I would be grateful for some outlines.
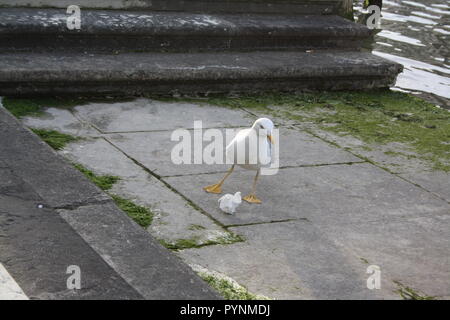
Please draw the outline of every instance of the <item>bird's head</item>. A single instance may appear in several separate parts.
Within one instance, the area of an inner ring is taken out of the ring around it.
[[[269,141],[270,141],[273,145],[274,141],[272,137],[272,132],[274,128],[274,124],[273,123],[270,119],[266,118],[258,118],[254,123],[252,127],[254,129],[261,135],[266,136]]]

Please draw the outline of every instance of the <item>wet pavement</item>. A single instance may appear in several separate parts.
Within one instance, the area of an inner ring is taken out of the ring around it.
[[[398,0],[383,1],[382,17],[380,26],[381,30],[375,37],[373,45],[373,53],[387,59],[395,61],[404,65],[404,72],[398,76],[395,88],[413,93],[421,96],[432,102],[450,109],[450,47],[449,43],[450,29],[450,0],[423,0],[419,2]],[[355,15],[362,11],[361,0],[355,3]]]
[[[99,175],[116,175],[121,179],[109,192],[149,208],[154,214],[153,222],[147,231],[163,243],[178,247],[176,254],[191,266],[198,266],[233,279],[256,294],[278,299],[400,299],[398,282],[423,294],[443,299],[450,297],[449,258],[450,191],[448,173],[435,171],[430,172],[410,160],[401,162],[398,166],[388,166],[394,159],[379,149],[370,149],[361,141],[350,143],[345,137],[335,136],[305,123],[282,124],[281,120],[273,118],[280,131],[280,163],[282,167],[275,176],[261,176],[257,192],[263,201],[262,205],[240,204],[235,215],[221,213],[217,200],[222,195],[206,194],[201,187],[217,182],[228,169],[228,165],[175,165],[171,159],[171,150],[178,142],[171,139],[173,130],[181,128],[193,133],[193,120],[202,120],[205,128],[240,128],[250,126],[255,119],[266,115],[243,109],[229,109],[203,103],[181,102],[164,102],[141,98],[134,101],[79,105],[70,110],[46,109],[43,117],[27,117],[22,120],[25,125],[36,128],[54,129],[84,138],[70,144],[59,153],[70,161],[79,163]],[[224,193],[249,192],[254,173],[237,168],[223,186]],[[367,268],[371,265],[380,266],[382,273],[381,290],[368,290],[367,285]],[[80,214],[91,215],[90,209],[72,216],[73,220]],[[95,227],[88,230],[95,234]]]

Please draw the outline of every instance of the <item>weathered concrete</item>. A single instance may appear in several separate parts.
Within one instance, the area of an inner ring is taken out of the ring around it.
[[[44,114],[38,117],[25,117],[22,121],[27,127],[36,128],[43,128],[57,131],[75,136],[98,136],[100,133],[88,124],[81,122],[73,115],[71,111],[65,109],[53,108],[49,108],[44,111]]]
[[[267,117],[271,118],[278,124],[289,127],[293,127],[310,132],[323,140],[339,146],[360,157],[363,159],[368,159],[379,166],[399,175],[412,183],[416,184],[433,193],[445,200],[449,201],[450,179],[450,173],[433,169],[431,162],[424,160],[408,146],[399,142],[393,142],[382,145],[377,144],[371,145],[351,135],[343,135],[323,130],[318,128],[317,124],[305,121],[292,120],[281,116],[277,117],[266,113],[254,110],[245,110],[251,113],[256,117]],[[309,117],[301,110],[290,110],[289,112],[299,116]],[[269,109],[281,111],[283,107],[269,106]]]
[[[180,250],[176,253],[188,263],[223,273],[255,293],[274,298],[301,299],[400,299],[397,281],[420,294],[444,299],[450,296],[449,226],[450,206],[437,192],[445,192],[445,182],[432,184],[429,176],[429,187],[415,185],[403,174],[394,174],[363,160],[340,148],[349,147],[351,151],[364,149],[365,143],[355,138],[332,139],[311,124],[303,123],[299,126],[281,122],[281,161],[284,166],[276,176],[261,176],[257,194],[264,202],[260,205],[240,204],[234,217],[219,211],[217,201],[219,195],[205,193],[201,187],[217,182],[223,175],[222,169],[207,165],[191,166],[173,166],[170,160],[170,135],[173,129],[181,127],[191,128],[195,113],[209,126],[235,126],[235,121],[247,127],[257,115],[248,119],[243,118],[244,113],[240,110],[180,103],[162,103],[141,99],[134,102],[112,104],[112,111],[104,104],[77,106],[74,113],[77,118],[105,132],[119,131],[72,143],[63,151],[67,157],[82,163],[98,174],[121,175],[123,179],[111,191],[157,211],[155,221],[148,231],[162,238],[177,241],[177,235],[186,239],[199,236],[204,239],[221,231],[214,220],[228,227],[229,231],[244,237],[245,241],[227,245],[211,245],[200,248]],[[110,252],[130,249],[143,250],[146,244],[116,233],[125,217],[116,218],[117,211],[109,204],[84,206],[76,210],[64,211],[63,215],[86,241],[108,244],[93,248],[134,284],[139,282],[128,273],[135,274],[140,265],[145,272],[147,263],[138,258],[137,267],[128,265],[134,259],[124,255],[109,261]],[[223,185],[224,194],[241,190],[244,194],[250,191],[254,173],[237,169]],[[366,286],[370,264],[381,267],[381,290],[369,290]],[[137,285],[139,293],[151,296],[158,290],[146,282]],[[106,222],[106,226],[98,230],[92,225],[98,219]],[[155,111],[151,117],[147,114],[150,104]],[[187,204],[188,200],[201,209],[203,213]],[[176,117],[185,107],[188,111],[181,117]],[[158,271],[151,271],[151,277],[160,277]],[[162,106],[171,107],[173,113],[167,113]],[[138,235],[146,232],[134,225]],[[134,130],[128,123],[136,123],[139,130]],[[304,132],[300,128],[311,130],[316,136]],[[202,108],[207,108],[210,112],[202,114]],[[0,168],[6,166],[0,157]],[[157,127],[156,132],[153,123],[167,128]],[[335,145],[327,144],[325,140],[333,141]],[[181,176],[163,177],[167,174]],[[161,181],[154,174],[163,176]]]
[[[69,207],[76,206],[82,203],[92,203],[105,201],[110,198],[93,185],[77,170],[68,164],[47,145],[37,137],[21,126],[17,120],[13,117],[4,109],[0,106],[0,135],[2,137],[0,145],[0,157],[10,168],[16,172],[20,172],[21,177],[27,182],[32,185],[36,193],[40,195],[51,207]],[[79,189],[73,187],[81,184],[83,187]]]
[[[306,221],[275,223],[232,228],[233,231],[244,236],[248,240],[244,243],[216,248],[187,249],[178,254],[187,262],[199,264],[211,270],[222,272],[248,288],[252,292],[265,295],[275,299],[378,299],[382,296],[378,290],[368,290],[366,284],[367,275],[366,270],[367,266],[350,252],[336,244],[324,234],[312,223]],[[397,298],[391,293],[385,291],[384,298]]]
[[[205,215],[192,207],[186,200],[171,190],[159,180],[152,176],[103,139],[80,140],[67,146],[61,153],[72,162],[81,164],[98,175],[109,175],[118,176],[121,180],[116,183],[110,192],[114,194],[130,200],[139,205],[149,208],[155,216],[151,225],[147,230],[156,238],[172,244],[184,239],[194,240],[197,245],[220,241],[231,238],[230,233],[215,223]]]
[[[163,131],[174,130],[178,128],[183,128],[192,129],[194,126],[194,121],[201,120],[203,128],[210,128],[233,127],[247,126],[253,119],[249,114],[240,110],[229,110],[224,113],[222,108],[216,106],[202,105],[192,103],[176,102],[164,102],[141,98],[132,101],[115,103],[93,103],[81,106],[75,108],[76,115],[87,122],[91,123],[103,133],[112,133],[148,131]]]
[[[0,262],[0,300],[28,300],[28,298],[20,287],[14,279],[9,273],[4,266]]]
[[[332,224],[332,225],[417,217],[421,216],[448,213],[449,209],[448,203],[413,185],[370,164],[355,164],[351,165],[335,165],[281,169],[276,176],[261,176],[258,186],[258,195],[264,202],[260,205],[244,203],[238,208],[237,214],[231,216],[223,214],[216,205],[217,200],[220,195],[209,194],[203,191],[202,187],[219,181],[223,174],[198,175],[194,178],[187,176],[163,178],[170,184],[220,221],[226,225],[244,224],[262,222],[276,221],[286,219],[306,219],[318,224]],[[254,174],[251,172],[233,173],[222,188],[226,194],[240,191],[244,194],[250,192]]]
[[[219,299],[218,295],[196,276],[194,272],[181,263],[178,259],[150,237],[146,231],[136,224],[131,222],[114,204],[91,205],[80,207],[74,210],[59,210],[61,215],[94,250],[146,299]]]
[[[317,15],[308,16],[237,14],[201,14],[177,12],[149,12],[86,10],[81,11],[82,28],[76,31],[67,29],[67,17],[66,10],[16,8],[18,9],[3,9],[0,13],[0,51],[8,53],[15,51],[45,52],[52,51],[91,53],[100,52],[110,53],[125,52],[160,51],[182,52],[191,51],[258,50],[275,50],[298,49],[308,50],[333,48],[356,49],[361,48],[363,40],[371,36],[371,31],[361,24],[356,24],[341,17],[330,15],[323,16]]]
[[[417,184],[434,193],[440,197],[444,199],[450,203],[450,173],[446,172],[436,171],[416,171],[407,173],[400,174],[400,176],[412,182]]]
[[[134,159],[138,161],[155,173],[162,176],[191,175],[189,174],[223,172],[229,169],[230,165],[207,165],[199,164],[177,165],[172,162],[171,157],[172,148],[180,142],[175,141],[171,141],[171,131],[155,132],[124,133],[111,135],[107,135],[107,139]],[[280,167],[293,166],[301,166],[339,163],[360,162],[363,160],[330,145],[308,134],[294,130],[281,128],[279,141],[280,155]],[[246,127],[250,127],[254,119],[247,121]],[[205,146],[210,142],[205,142]],[[236,167],[236,171],[241,170]],[[202,106],[197,108],[201,110]],[[191,125],[187,122],[187,126]]]
[[[401,299],[400,295],[396,292],[399,288],[395,280],[416,290],[419,294],[431,296],[441,299],[448,295],[450,291],[449,268],[449,231],[450,215],[446,214],[431,217],[344,224],[321,226],[305,221],[276,223],[230,228],[247,239],[245,243],[213,248],[189,249],[178,254],[189,263],[199,264],[209,269],[225,273],[254,292],[278,299],[380,299]],[[366,272],[369,265],[378,265],[381,270],[381,290],[369,290],[366,283],[369,276]]]
[[[8,169],[0,169],[0,223],[1,227],[0,260],[30,299],[142,299],[141,295],[134,289],[103,260],[90,247],[53,209],[49,208],[47,203],[35,193],[32,186],[19,177],[19,172]],[[70,275],[66,274],[67,268],[72,265],[79,266],[81,271],[81,290],[71,290],[67,288],[67,279]],[[38,204],[43,204],[44,208],[38,208]],[[0,144],[4,143],[2,138]]]
[[[4,109],[0,107],[0,161],[9,168],[2,168],[0,191],[1,224],[7,232],[6,241],[2,242],[1,261],[19,282],[27,295],[37,294],[41,298],[92,298],[211,299],[219,298],[216,292],[211,289],[186,266],[153,239],[148,233],[133,222],[102,192],[36,137],[23,127]],[[88,289],[79,293],[67,292],[65,271],[68,265],[79,265],[85,274]],[[64,219],[56,214],[55,209],[59,212]]]
[[[288,2],[282,2],[271,0],[265,0],[261,1],[255,0],[232,1],[222,0],[192,0],[188,1],[178,0],[99,0],[94,1],[90,0],[78,0],[77,4],[84,8],[107,9],[130,9],[174,11],[201,12],[234,12],[247,13],[254,12],[258,13],[309,14],[328,14],[342,12],[341,8],[345,1],[339,0],[292,0]],[[43,7],[66,8],[74,3],[69,0],[3,0],[2,4],[6,6],[15,7],[19,6],[28,7]]]
[[[133,53],[114,55],[94,55],[50,53],[44,54],[23,53],[19,54],[0,54],[0,94],[8,95],[43,94],[63,94],[126,95],[194,93],[262,91],[273,90],[292,91],[308,89],[324,89],[328,90],[373,88],[386,87],[393,83],[397,75],[402,69],[401,65],[388,61],[365,52],[326,51],[302,52],[287,52],[265,51],[261,52],[188,53]]]
[[[404,285],[412,288],[423,295],[434,296],[439,299],[450,294],[450,279],[449,275],[450,265],[450,208],[446,212],[431,214],[426,214],[418,217],[397,219],[385,219],[380,221],[330,225],[321,225],[320,229],[338,244],[341,249],[349,252],[367,261],[367,265],[377,265],[381,268],[382,286],[382,292],[393,291],[399,288],[393,281],[398,281]]]
[[[309,125],[307,130],[310,130],[323,139],[329,141],[349,150],[353,153],[367,159],[375,163],[379,166],[399,175],[412,183],[416,184],[435,194],[450,203],[450,173],[433,169],[432,163],[424,160],[406,145],[398,142],[381,145],[369,145],[358,139],[349,135],[344,136],[321,130],[314,125]],[[297,127],[304,127],[304,125],[297,125]],[[389,153],[394,151],[394,155]]]

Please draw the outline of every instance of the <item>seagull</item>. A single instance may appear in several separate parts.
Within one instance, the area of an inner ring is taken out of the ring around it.
[[[203,188],[206,192],[219,194],[222,192],[221,187],[226,179],[231,175],[236,165],[248,170],[256,170],[256,175],[253,184],[251,193],[242,199],[248,202],[260,204],[262,201],[256,197],[256,185],[262,166],[270,164],[272,157],[272,145],[274,142],[272,135],[274,124],[269,118],[258,118],[253,124],[251,128],[244,129],[238,132],[234,138],[226,148],[226,158],[233,164],[222,180],[215,184]]]

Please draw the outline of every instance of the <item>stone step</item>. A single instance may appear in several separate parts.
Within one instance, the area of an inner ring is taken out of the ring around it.
[[[224,14],[200,14],[181,12],[136,12],[113,10],[82,10],[80,30],[68,30],[65,11],[56,9],[23,9],[13,8],[0,10],[0,52],[21,52],[31,51],[36,52],[57,51],[111,53],[124,52],[160,51],[169,52],[241,50],[268,50],[342,48],[360,48],[364,39],[370,37],[371,31],[364,26],[354,23],[339,16],[298,15]]]
[[[255,92],[271,90],[291,91],[309,89],[339,90],[344,89],[361,89],[387,87],[393,83],[402,66],[365,52],[327,51],[308,52],[286,51],[207,53],[127,53],[115,55],[95,54],[54,54],[20,53],[0,54],[0,95],[72,94],[107,95],[180,94],[188,94],[222,92]]]
[[[302,14],[337,14],[343,11],[348,0],[141,0],[137,1],[131,0],[79,0],[75,1],[71,0],[2,0],[2,5],[8,7],[31,7],[54,8],[66,8],[71,5],[76,4],[82,8],[99,9],[142,10],[167,11],[177,11],[207,13],[261,13]]]

